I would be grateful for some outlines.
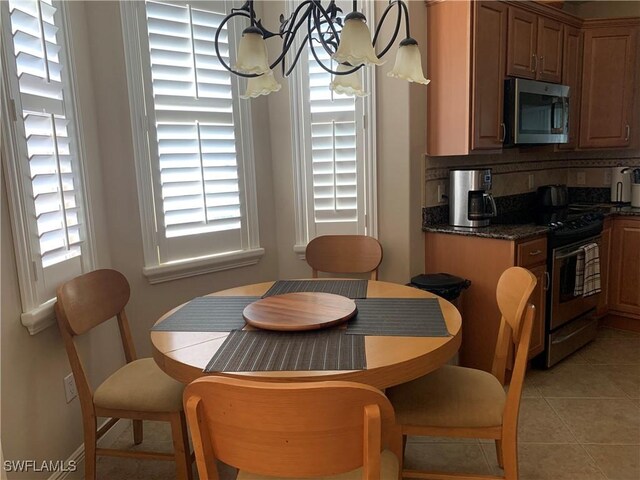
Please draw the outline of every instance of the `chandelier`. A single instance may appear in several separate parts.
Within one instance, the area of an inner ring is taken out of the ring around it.
[[[231,13],[224,18],[218,28],[215,37],[215,49],[217,57],[224,68],[234,74],[248,79],[246,92],[241,98],[252,98],[279,91],[281,86],[274,77],[273,69],[280,64],[284,78],[290,75],[307,45],[319,66],[334,77],[329,87],[336,93],[364,96],[360,71],[365,65],[382,65],[381,59],[389,50],[397,39],[404,18],[405,37],[399,44],[394,67],[388,76],[426,85],[430,81],[424,77],[418,44],[410,35],[408,8],[404,0],[390,0],[372,37],[365,15],[357,11],[357,1],[353,0],[353,10],[342,19],[342,11],[333,0],[324,8],[319,0],[303,0],[286,20],[284,15],[280,14],[280,26],[277,32],[270,31],[263,26],[261,20],[256,18],[253,0],[248,0],[241,8],[231,9]],[[250,26],[244,29],[238,48],[236,62],[232,68],[220,54],[219,37],[226,23],[235,17],[246,17],[250,22]],[[389,42],[377,55],[375,49],[382,26],[393,8],[397,9],[395,29]],[[270,63],[267,54],[266,39],[279,36],[282,41],[282,48],[276,59]],[[287,56],[299,31],[303,33],[304,37],[293,54],[291,65],[287,65]],[[333,60],[327,65],[320,59],[315,47],[321,47]],[[331,67],[335,61],[336,68]]]

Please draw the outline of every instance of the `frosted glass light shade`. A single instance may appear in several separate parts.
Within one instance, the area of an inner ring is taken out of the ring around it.
[[[417,42],[409,37],[401,42],[397,54],[395,64],[393,70],[387,74],[388,76],[402,79],[426,85],[431,81],[424,77],[422,68],[421,55]]]
[[[337,93],[346,95],[363,97],[368,94],[363,90],[360,69],[350,74],[344,75],[334,75],[330,86],[331,90]],[[335,71],[342,72],[352,70],[354,67],[340,64]]]
[[[244,31],[239,43],[237,56],[235,70],[241,73],[250,74],[263,74],[269,72],[270,68],[268,63],[266,43],[261,32],[257,28],[249,27]]]
[[[381,65],[385,63],[376,56],[372,43],[371,34],[363,15],[359,14],[355,15],[352,13],[347,16],[340,37],[340,42],[337,50],[332,58],[339,63],[348,63],[354,66],[374,64],[375,65]]]
[[[281,85],[275,80],[273,71],[269,70],[269,72],[257,77],[248,78],[247,87],[245,94],[240,96],[243,99],[255,98],[261,95],[267,95],[272,92],[276,92],[281,89]]]

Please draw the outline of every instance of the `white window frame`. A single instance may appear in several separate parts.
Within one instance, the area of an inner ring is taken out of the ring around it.
[[[56,297],[45,299],[43,280],[43,267],[38,253],[39,247],[34,239],[38,235],[29,219],[34,207],[31,195],[31,184],[28,164],[24,164],[23,146],[24,140],[16,126],[18,115],[16,104],[13,97],[19,93],[12,86],[15,80],[8,77],[15,73],[15,67],[7,64],[12,60],[5,57],[5,48],[14,48],[12,43],[2,47],[2,84],[1,88],[2,108],[2,156],[8,200],[22,307],[21,322],[33,336],[56,323],[54,308]],[[64,1],[56,2],[57,15],[60,20],[61,44],[60,56],[63,69],[64,100],[70,114],[74,132],[77,158],[74,164],[74,177],[79,183],[77,191],[80,205],[83,212],[83,246],[80,258],[83,272],[92,271],[96,262],[92,219],[91,198],[86,183],[85,166],[86,153],[82,130],[83,120],[78,106],[74,59],[69,46],[74,45],[69,13]],[[2,28],[9,36],[11,31],[10,17],[2,15]]]
[[[143,273],[152,284],[213,272],[256,264],[264,254],[264,249],[259,246],[258,215],[253,145],[251,105],[249,101],[238,99],[240,78],[232,74],[234,112],[238,113],[237,120],[242,133],[237,141],[239,153],[237,157],[239,180],[243,186],[242,190],[244,207],[243,214],[246,218],[247,232],[241,251],[218,253],[161,264],[158,252],[161,234],[156,227],[153,178],[151,172],[154,167],[153,152],[155,147],[146,140],[155,129],[151,119],[146,114],[148,104],[153,105],[153,93],[150,83],[151,67],[147,56],[142,53],[148,47],[145,6],[145,1],[120,2],[125,54],[131,120],[134,143],[134,154],[142,230],[144,257]],[[230,38],[238,39],[233,25],[230,21],[228,25]],[[224,1],[225,11],[229,11],[234,4],[230,1]]]
[[[316,236],[316,228],[314,218],[312,170],[312,161],[309,154],[310,135],[305,133],[304,122],[297,121],[305,110],[304,105],[308,103],[308,77],[298,65],[291,74],[290,100],[292,127],[292,156],[294,180],[295,243],[293,249],[302,260],[304,255],[308,242]],[[376,143],[375,139],[376,125],[376,96],[375,73],[372,67],[363,67],[361,70],[364,90],[368,92],[368,96],[357,99],[362,103],[361,108],[356,107],[356,116],[361,110],[363,119],[357,119],[356,125],[362,125],[365,131],[364,152],[364,161],[357,165],[365,171],[357,176],[362,179],[363,185],[358,184],[359,189],[364,189],[364,212],[358,212],[359,220],[359,233],[378,238],[377,207]],[[361,10],[365,15],[371,30],[375,28],[374,21],[374,2],[361,2]],[[304,36],[299,32],[288,55],[288,61],[290,65]],[[297,1],[288,0],[286,6],[288,15],[297,7]]]

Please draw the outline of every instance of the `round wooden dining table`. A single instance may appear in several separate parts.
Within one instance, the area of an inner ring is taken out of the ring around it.
[[[431,293],[399,284],[369,280],[367,288],[367,298],[437,298],[439,302],[450,337],[365,336],[365,349],[367,369],[363,370],[317,371],[265,371],[222,373],[204,373],[203,370],[229,334],[229,332],[195,332],[151,331],[151,339],[154,359],[163,371],[180,382],[187,383],[206,375],[220,375],[264,381],[308,381],[339,380],[363,383],[382,389],[410,381],[439,368],[455,355],[461,345],[461,316],[456,307],[448,301]],[[262,296],[275,282],[265,282],[225,290],[210,294],[221,296]],[[161,317],[159,323],[182,306],[178,306]]]

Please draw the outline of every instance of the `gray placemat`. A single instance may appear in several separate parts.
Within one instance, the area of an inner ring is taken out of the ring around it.
[[[300,292],[318,292],[335,294],[344,296],[353,299],[362,298],[366,298],[368,281],[355,279],[353,280],[278,280],[273,285],[263,296],[263,298],[275,295]]]
[[[153,327],[153,331],[213,332],[226,332],[243,328],[245,324],[242,314],[245,307],[251,303],[259,299],[259,297],[233,296],[210,296],[206,297],[199,297],[192,300],[161,322]]]
[[[422,336],[439,337],[450,336],[438,300],[434,298],[371,298],[355,300],[358,311],[356,316],[348,322],[346,334],[390,336]]]
[[[330,329],[321,331],[299,332],[247,331],[233,330],[204,369],[204,373],[219,372],[282,371],[341,370],[362,370],[366,368],[364,337],[356,335],[345,335],[343,330]]]

